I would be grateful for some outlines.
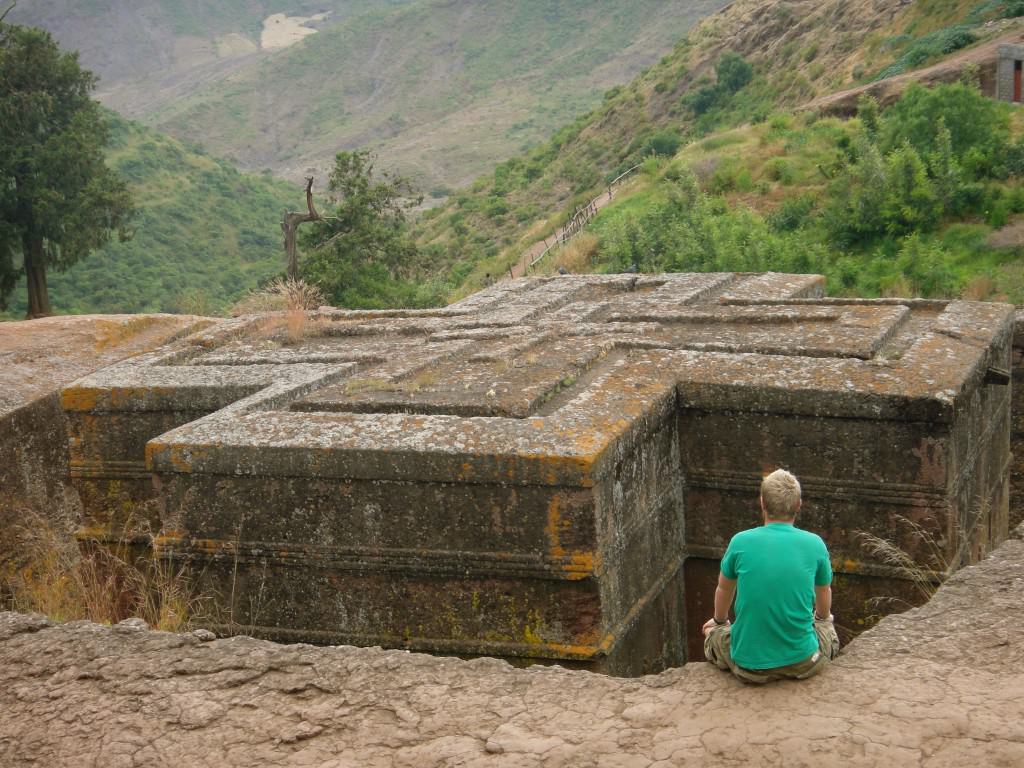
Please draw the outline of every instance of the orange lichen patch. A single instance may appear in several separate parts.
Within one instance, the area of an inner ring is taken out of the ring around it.
[[[561,541],[562,534],[570,529],[571,523],[562,519],[560,510],[561,502],[561,497],[557,494],[551,498],[548,508],[547,524],[545,530],[548,540],[550,557],[558,559],[565,557],[565,551],[562,546]]]
[[[197,554],[215,555],[222,554],[234,554],[236,550],[235,542],[230,540],[209,539],[201,538],[194,538],[190,540],[190,549]]]
[[[599,562],[599,558],[593,552],[587,551],[577,552],[569,556],[568,561],[563,564],[562,569],[566,579],[572,581],[577,581],[592,577],[595,572],[595,564]]]
[[[181,545],[185,538],[186,532],[179,530],[171,530],[165,529],[158,534],[153,540],[153,545],[154,552],[158,554],[165,549],[172,550]]]
[[[70,387],[61,391],[60,398],[61,402],[61,406],[64,411],[90,411],[95,409],[99,403],[100,395],[104,390],[88,387]]]
[[[142,402],[168,395],[174,391],[170,388],[145,386],[143,387],[118,387],[110,389],[110,405],[113,410],[121,410],[130,404]]]
[[[140,316],[125,320],[98,320],[96,329],[97,333],[94,345],[97,351],[124,344],[128,340],[160,322],[160,318],[149,316]]]
[[[613,644],[613,638],[606,638],[600,645],[578,644],[567,644],[539,641],[535,642],[529,641],[535,656],[543,657],[550,657],[571,660],[589,660],[601,655],[606,655]]]
[[[157,464],[169,464],[176,472],[187,473],[194,471],[194,461],[206,455],[205,451],[190,446],[147,443],[146,448],[146,468],[153,472]]]

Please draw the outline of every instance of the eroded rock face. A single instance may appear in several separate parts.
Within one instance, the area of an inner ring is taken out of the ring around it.
[[[58,397],[60,389],[84,375],[130,356],[153,350],[181,335],[210,325],[213,321],[195,317],[168,315],[89,315],[0,323],[0,566],[12,553],[9,541],[12,530],[22,523],[27,512],[62,528],[78,523],[79,505],[76,494],[67,492],[68,463],[67,434]]]
[[[1008,541],[979,565],[961,570],[923,607],[888,618],[853,642],[819,678],[749,687],[707,664],[693,664],[657,675],[627,680],[550,667],[515,668],[491,658],[466,661],[371,648],[288,646],[242,637],[211,641],[198,633],[182,635],[148,632],[128,623],[110,628],[82,622],[56,626],[40,617],[0,613],[0,764],[14,768],[31,765],[126,766],[322,766],[364,768],[664,766],[776,766],[816,768],[1011,766],[1024,765],[1024,541]]]
[[[84,378],[60,396],[71,426],[71,473],[93,534],[117,535],[125,511],[162,529],[159,551],[191,564],[204,586],[222,593],[223,614],[264,637],[579,664],[617,674],[639,674],[678,664],[699,651],[699,625],[708,614],[718,560],[732,533],[758,524],[757,490],[762,471],[785,465],[802,479],[806,498],[801,524],[825,536],[835,559],[838,613],[854,628],[869,595],[913,596],[905,575],[863,552],[857,534],[863,530],[897,542],[928,568],[932,552],[899,518],[909,518],[935,540],[945,561],[972,563],[1007,535],[1012,307],[968,302],[824,299],[819,275],[731,274],[580,276],[508,281],[440,311],[314,312],[302,337],[283,344],[264,332],[266,319],[242,319]]]

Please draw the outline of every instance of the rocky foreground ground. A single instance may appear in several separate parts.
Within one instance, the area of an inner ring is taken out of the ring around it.
[[[38,616],[0,614],[0,766],[360,766],[706,766],[880,766],[1017,768],[1024,765],[1024,629],[1021,625],[1024,584],[1024,529],[1015,536],[979,565],[962,570],[924,607],[887,619],[855,641],[821,677],[749,688],[705,664],[693,664],[655,676],[626,680],[554,668],[515,669],[495,660],[465,661],[375,649],[282,645],[241,637],[216,640],[203,631],[182,635],[151,632],[131,621],[112,628],[81,622],[57,626]]]

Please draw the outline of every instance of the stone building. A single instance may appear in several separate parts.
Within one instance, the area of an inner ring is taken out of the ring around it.
[[[305,316],[237,319],[88,376],[63,390],[61,401],[70,429],[70,478],[84,509],[82,536],[121,538],[127,519],[151,526],[159,552],[186,565],[222,603],[217,632],[241,631],[281,640],[368,645],[564,664],[629,676],[676,665],[700,653],[699,626],[709,614],[718,561],[731,534],[758,524],[757,489],[762,472],[784,465],[801,477],[806,495],[801,524],[828,540],[837,578],[836,613],[851,631],[868,615],[867,597],[884,596],[919,602],[912,578],[860,546],[863,532],[896,542],[927,571],[977,560],[1007,536],[1013,309],[1007,305],[959,301],[827,299],[821,276],[726,273],[563,277],[506,281],[442,310],[376,312],[323,311]]]
[[[1014,103],[1022,103],[1022,66],[1024,66],[1024,45],[1018,44],[1001,44],[998,49],[998,55],[996,71],[995,98],[1002,101]]]

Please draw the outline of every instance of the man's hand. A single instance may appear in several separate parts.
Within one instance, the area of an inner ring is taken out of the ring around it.
[[[715,621],[714,616],[703,625],[702,630],[703,636],[706,638],[711,632],[715,627],[721,626],[725,626],[729,624],[728,619],[725,623],[721,624]]]

